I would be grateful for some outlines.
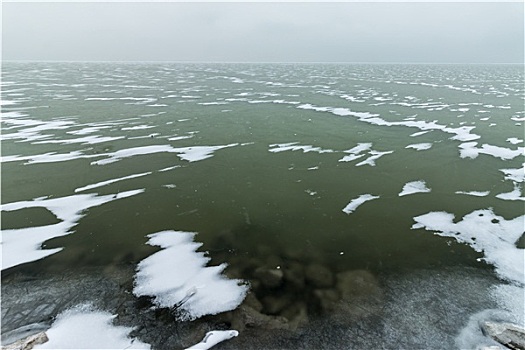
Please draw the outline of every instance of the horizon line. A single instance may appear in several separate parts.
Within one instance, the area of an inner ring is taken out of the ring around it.
[[[131,64],[136,63],[168,63],[191,64],[415,64],[456,65],[466,64],[467,65],[490,65],[494,64],[511,65],[524,65],[525,62],[438,62],[410,61],[405,62],[395,61],[233,61],[193,60],[56,60],[34,59],[0,59],[1,63],[31,62],[54,63],[127,63]]]

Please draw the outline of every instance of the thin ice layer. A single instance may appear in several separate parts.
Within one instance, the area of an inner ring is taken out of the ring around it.
[[[196,251],[202,244],[193,241],[195,233],[178,231],[164,231],[148,235],[149,239],[148,244],[161,247],[160,251],[143,260],[138,264],[133,293],[137,296],[152,296],[156,305],[161,308],[177,308],[180,320],[192,320],[207,315],[233,310],[243,301],[248,290],[247,285],[242,285],[240,280],[231,280],[221,274],[226,267],[226,263],[218,266],[206,266],[210,259],[201,252]]]
[[[61,222],[55,224],[42,226],[17,229],[2,230],[2,270],[25,263],[38,260],[58,252],[63,248],[47,249],[41,249],[42,243],[52,238],[63,236],[72,233],[71,228],[84,216],[83,212],[90,208],[98,206],[111,201],[132,196],[144,192],[140,189],[102,196],[98,196],[91,194],[74,195],[66,197],[46,199],[35,199],[31,201],[27,201],[15,202],[2,205],[2,211],[11,211],[28,208],[39,207],[46,208],[56,216]]]
[[[398,195],[399,196],[403,196],[412,194],[417,193],[427,193],[431,191],[431,189],[427,187],[425,181],[419,180],[420,181],[415,181],[409,182],[405,184],[402,190]]]
[[[136,339],[131,339],[129,335],[133,328],[113,325],[113,320],[116,316],[106,312],[92,309],[89,305],[81,305],[68,310],[58,315],[51,328],[45,332],[49,340],[42,344],[34,346],[33,349],[52,349],[56,350],[61,349],[150,349],[151,346]]]
[[[499,276],[514,282],[525,283],[524,250],[516,248],[516,243],[519,238],[523,234],[525,215],[506,221],[503,217],[495,215],[491,208],[475,211],[463,217],[461,221],[455,223],[453,214],[442,212],[432,212],[413,218],[417,222],[411,227],[415,229],[424,228],[431,231],[436,231],[435,234],[446,237],[454,237],[458,242],[468,244],[475,250],[484,254],[484,260],[488,263],[494,265]]]
[[[380,198],[379,196],[375,196],[370,194],[364,194],[354,199],[341,210],[347,214],[353,213],[359,206],[366,202],[371,200]]]

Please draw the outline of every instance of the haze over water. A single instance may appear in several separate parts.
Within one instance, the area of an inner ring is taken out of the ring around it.
[[[10,297],[28,276],[41,284],[63,275],[122,270],[128,284],[116,292],[128,295],[139,263],[161,249],[148,242],[148,235],[165,231],[196,232],[192,240],[203,245],[196,249],[212,259],[207,265],[228,264],[222,276],[246,282],[247,290],[262,302],[264,315],[285,315],[291,300],[279,309],[271,298],[293,299],[305,307],[309,322],[284,334],[266,329],[248,329],[221,348],[326,346],[331,349],[340,345],[394,347],[460,347],[489,341],[468,327],[469,318],[488,309],[498,309],[498,316],[523,324],[523,304],[524,154],[523,65],[220,64],[86,63],[4,63],[2,74],[2,219],[3,240],[2,327],[12,329],[42,319],[9,315]],[[354,271],[370,276],[374,299],[364,316],[336,305],[344,295],[341,275]],[[314,265],[328,270],[335,282],[325,285],[306,276],[304,288],[287,282],[275,288],[266,284],[259,268],[293,271],[298,264],[303,271]],[[168,337],[143,335],[140,339],[159,349]],[[341,294],[332,299],[318,290],[336,290]],[[366,335],[355,337],[357,321]],[[220,322],[210,318],[193,322]],[[335,307],[324,307],[328,299]],[[133,323],[133,316],[121,322]]]

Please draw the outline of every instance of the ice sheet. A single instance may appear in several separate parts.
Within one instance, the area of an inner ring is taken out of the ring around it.
[[[193,242],[195,233],[178,231],[163,231],[148,235],[149,239],[148,244],[162,248],[163,249],[138,263],[133,292],[136,296],[153,296],[155,305],[162,308],[176,308],[180,320],[192,320],[207,315],[233,310],[243,301],[249,288],[239,280],[230,280],[221,274],[227,265],[223,264],[216,266],[206,266],[210,259],[197,250],[202,244]]]
[[[3,211],[12,211],[27,208],[39,207],[46,208],[56,216],[61,222],[55,224],[42,226],[14,229],[2,230],[2,270],[25,263],[41,259],[62,250],[62,248],[48,249],[41,249],[42,243],[52,238],[63,236],[73,233],[71,230],[84,215],[85,210],[119,199],[125,198],[142,193],[144,189],[140,189],[102,196],[98,196],[91,194],[74,195],[66,197],[37,199],[30,201],[23,201],[4,204],[1,209]]]
[[[353,213],[359,206],[368,201],[380,198],[381,197],[369,194],[364,194],[354,199],[341,210],[345,213],[349,214]]]
[[[431,191],[431,189],[427,187],[425,181],[419,180],[418,181],[414,181],[406,183],[403,188],[401,192],[397,195],[400,196],[404,196],[416,193],[427,193]]]
[[[113,320],[116,316],[106,312],[97,310],[88,305],[79,305],[58,315],[50,329],[45,332],[49,340],[42,344],[34,346],[33,349],[52,349],[56,350],[63,349],[151,349],[150,345],[142,342],[137,339],[128,337],[133,328],[113,325]]]

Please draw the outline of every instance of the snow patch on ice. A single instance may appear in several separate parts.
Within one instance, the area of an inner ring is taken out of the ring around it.
[[[490,191],[457,191],[454,193],[458,194],[462,194],[469,195],[473,196],[482,197],[489,195]]]
[[[514,145],[517,144],[523,143],[524,140],[522,139],[517,138],[513,137],[509,138],[507,138],[506,141]]]
[[[380,198],[381,197],[369,194],[364,194],[354,199],[341,210],[345,213],[349,214],[353,213],[359,206],[368,201]]]
[[[91,194],[74,195],[60,198],[53,198],[35,199],[31,201],[24,201],[2,204],[1,211],[11,211],[28,208],[40,207],[45,208],[54,214],[61,222],[49,225],[16,229],[2,230],[2,249],[3,253],[2,262],[2,270],[28,262],[38,260],[58,252],[63,248],[47,249],[41,249],[42,243],[52,238],[68,235],[72,233],[71,230],[84,215],[85,210],[119,199],[130,197],[144,192],[144,189],[139,189],[103,196],[98,196]]]
[[[405,148],[409,149],[410,148],[417,150],[417,151],[426,150],[430,149],[432,147],[432,143],[420,143],[416,144],[411,144],[406,146]]]
[[[514,150],[508,148],[491,145],[487,144],[483,144],[481,147],[477,147],[478,142],[467,142],[459,145],[461,158],[477,158],[479,154],[484,154],[499,158],[503,160],[510,160],[525,154],[525,147],[519,147]]]
[[[521,197],[521,191],[520,187],[518,183],[514,183],[514,188],[512,191],[496,195],[496,199],[497,198],[504,200],[518,200],[525,201],[525,197]]]
[[[424,228],[440,236],[455,238],[458,242],[468,244],[477,252],[483,252],[485,262],[494,265],[499,276],[510,281],[520,283],[522,286],[525,282],[524,250],[516,248],[516,243],[519,238],[523,234],[525,215],[508,220],[500,216],[495,215],[492,209],[484,209],[475,211],[464,216],[461,221],[454,223],[454,214],[443,212],[431,212],[414,218],[415,222],[411,229]]]
[[[221,274],[226,267],[226,263],[218,266],[206,266],[210,259],[196,250],[203,244],[194,242],[195,233],[178,231],[163,231],[149,235],[147,244],[162,247],[160,251],[146,258],[138,264],[133,293],[137,296],[153,296],[155,305],[161,308],[174,308],[177,312],[180,320],[192,320],[206,315],[215,314],[235,309],[244,299],[248,290],[248,286],[243,284],[241,280],[230,280]]]
[[[499,170],[505,174],[505,179],[507,180],[511,180],[517,182],[523,183],[525,180],[525,163],[523,163],[521,168],[513,169],[501,169]]]
[[[106,312],[93,309],[90,305],[80,305],[67,310],[58,315],[51,328],[45,332],[49,340],[42,344],[34,346],[33,349],[143,349],[150,349],[151,346],[136,339],[131,339],[129,335],[133,328],[113,325],[113,319],[117,316]]]
[[[238,336],[238,331],[234,330],[228,330],[220,331],[214,330],[216,331],[207,332],[204,338],[201,342],[190,347],[184,350],[205,350],[209,349],[219,343],[232,338]]]
[[[418,193],[427,193],[431,191],[431,189],[427,187],[425,181],[419,180],[420,181],[415,181],[409,182],[405,184],[402,190],[398,195],[399,196],[403,196]]]
[[[481,138],[479,136],[470,132],[476,127],[472,126],[465,126],[454,128],[439,124],[435,121],[430,122],[419,120],[410,120],[391,122],[382,119],[379,114],[375,114],[367,112],[354,112],[347,108],[325,107],[321,107],[310,104],[303,104],[296,107],[301,109],[332,113],[332,114],[340,116],[349,116],[356,117],[360,121],[379,126],[403,126],[420,129],[422,131],[438,130],[455,135],[450,139],[462,141],[470,141]]]
[[[103,165],[113,163],[123,159],[139,155],[145,155],[159,153],[177,153],[178,157],[184,160],[191,162],[203,160],[212,157],[215,151],[225,148],[237,146],[237,143],[231,143],[233,144],[214,146],[196,146],[180,148],[174,148],[169,145],[155,145],[136,147],[119,150],[112,153],[104,154],[107,158],[95,161],[90,164],[95,165]]]
[[[369,157],[363,161],[356,164],[356,166],[361,166],[365,165],[376,166],[375,161],[381,157],[385,155],[393,153],[395,151],[384,151],[384,152],[372,150],[369,152],[370,156],[371,157]]]
[[[144,173],[134,174],[119,178],[108,180],[78,188],[74,190],[75,193],[85,191],[91,189],[100,187],[117,182],[129,179],[131,179],[144,176],[149,175],[152,173],[150,172],[146,172]]]
[[[292,143],[274,144],[270,144],[269,147],[270,147],[269,151],[273,153],[277,153],[287,151],[295,151],[302,150],[304,154],[310,152],[325,153],[333,153],[335,150],[328,149],[324,149],[320,147],[315,147],[311,145],[298,145],[298,142],[290,142]]]

